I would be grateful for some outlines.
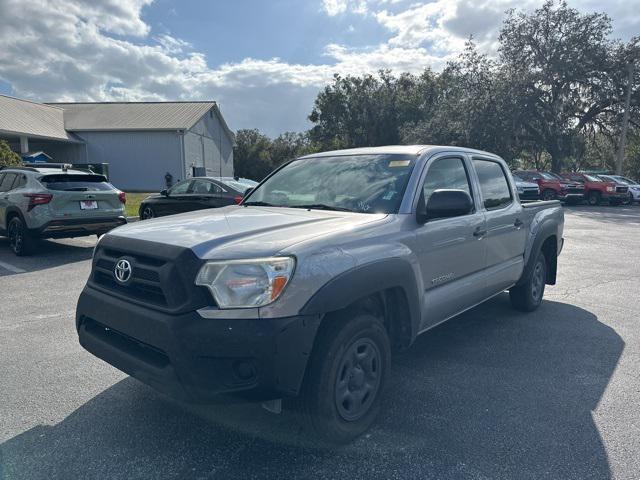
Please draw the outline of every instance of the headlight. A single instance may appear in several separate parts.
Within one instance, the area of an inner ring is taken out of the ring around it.
[[[615,187],[607,186],[606,188],[607,192],[611,192],[615,191]]]
[[[220,309],[231,308],[247,308],[264,306],[276,300],[280,295],[288,283],[294,271],[295,261],[294,257],[271,257],[269,258],[207,262],[200,270],[196,279],[196,285],[208,287]]]

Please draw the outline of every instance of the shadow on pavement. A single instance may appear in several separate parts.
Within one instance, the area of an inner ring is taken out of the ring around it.
[[[420,337],[410,351],[396,356],[379,423],[371,432],[348,447],[329,451],[315,448],[299,430],[291,414],[271,415],[256,405],[196,407],[174,403],[130,378],[118,382],[80,407],[58,424],[35,427],[0,444],[0,479],[99,478],[457,478],[605,479],[611,476],[604,446],[592,417],[625,345],[618,335],[589,312],[565,303],[546,301],[535,314],[517,314],[508,306],[508,296],[502,295]]]
[[[16,257],[10,249],[8,239],[4,237],[0,237],[0,261],[8,263],[27,272],[38,271],[91,259],[95,242],[95,236],[91,237],[82,237],[88,240],[82,240],[76,239],[73,244],[68,240],[59,241],[47,240],[42,240],[38,242],[37,248],[34,254],[26,257]],[[0,277],[19,274],[0,267]]]

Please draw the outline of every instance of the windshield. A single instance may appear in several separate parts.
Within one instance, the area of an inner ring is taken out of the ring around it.
[[[603,182],[603,180],[597,177],[591,175],[585,174],[584,173],[584,177],[589,181],[594,182]]]
[[[512,178],[513,176],[514,181],[523,183],[526,181],[522,179],[522,178],[517,175],[512,173]]]
[[[251,186],[245,183],[242,183],[239,181],[224,179],[220,179],[219,182],[237,191],[238,192],[243,193],[249,188],[251,188]]]
[[[609,176],[609,178],[611,178],[621,183],[629,185],[634,185],[638,182],[633,181],[633,180],[626,177],[618,176]]]
[[[549,178],[549,179],[565,181],[567,179],[564,179],[561,175],[551,172],[544,172],[545,178]]]
[[[549,180],[557,180],[561,179],[561,177],[557,177],[554,175],[550,173],[546,172],[541,172],[540,174],[544,179]]]
[[[295,160],[264,181],[247,199],[244,205],[268,205],[286,207],[311,208],[350,211],[365,213],[397,213],[410,175],[414,166],[416,157],[403,155],[354,155],[352,156],[318,157]]]

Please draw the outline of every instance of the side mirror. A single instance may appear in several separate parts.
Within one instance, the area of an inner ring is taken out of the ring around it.
[[[168,197],[169,195],[169,191],[166,189],[164,189],[159,193],[163,196]]]
[[[244,193],[244,197],[246,197],[255,189],[250,187],[251,188],[247,188]]]
[[[423,193],[419,201],[416,214],[418,223],[425,223],[429,220],[444,218],[450,218],[465,215],[471,212],[473,208],[473,203],[471,198],[468,193],[462,190],[446,189],[439,189],[432,193],[426,205],[425,205]]]

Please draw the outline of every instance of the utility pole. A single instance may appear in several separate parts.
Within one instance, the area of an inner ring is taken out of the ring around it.
[[[622,175],[623,164],[625,155],[626,143],[630,112],[630,103],[634,77],[635,59],[631,58],[627,66],[628,70],[627,87],[625,99],[625,103],[620,138],[616,158],[616,175]]]

